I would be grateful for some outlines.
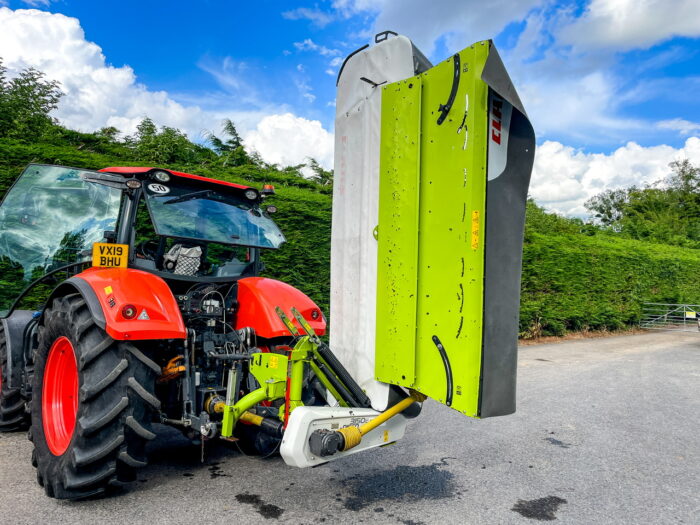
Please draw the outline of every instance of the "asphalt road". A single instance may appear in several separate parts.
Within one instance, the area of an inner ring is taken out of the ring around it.
[[[430,401],[421,416],[410,424],[406,438],[394,446],[358,455],[309,470],[290,469],[278,458],[263,460],[244,456],[224,446],[207,449],[205,463],[200,463],[200,450],[166,428],[152,448],[152,463],[129,492],[105,499],[72,503],[49,500],[38,486],[30,462],[30,446],[23,434],[0,435],[0,523],[149,523],[323,523],[443,523],[533,524],[540,520],[587,524],[631,524],[700,523],[700,334],[656,333],[630,336],[582,340],[521,348],[519,376],[519,407],[516,415],[477,422]]]

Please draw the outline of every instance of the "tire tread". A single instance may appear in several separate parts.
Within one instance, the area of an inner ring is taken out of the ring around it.
[[[76,294],[54,300],[53,304],[47,309],[39,333],[39,348],[36,354],[33,386],[35,399],[40,398],[46,357],[53,341],[64,334],[74,343],[80,380],[79,403],[75,433],[67,451],[61,457],[51,454],[46,444],[42,424],[40,399],[33,403],[31,439],[35,447],[33,455],[37,468],[37,479],[50,497],[62,499],[82,499],[101,495],[136,479],[135,470],[147,464],[145,444],[156,437],[150,426],[160,410],[160,402],[155,395],[155,383],[162,370],[145,352],[130,342],[116,341],[96,325],[83,298]]]

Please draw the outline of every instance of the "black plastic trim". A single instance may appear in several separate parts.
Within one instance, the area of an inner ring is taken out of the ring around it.
[[[437,335],[433,335],[432,339],[438,350],[442,359],[445,370],[446,380],[446,397],[445,404],[451,407],[453,395],[453,376],[450,362],[446,350]]]
[[[447,102],[439,106],[440,116],[438,117],[437,124],[440,125],[444,122],[453,104],[459,87],[461,72],[460,56],[458,53],[453,56],[453,61],[454,67],[452,87]]]
[[[344,60],[340,68],[337,78],[336,82],[336,86],[338,86],[341,76],[346,65],[350,58],[351,58],[355,55],[368,48],[370,44],[367,44],[357,49],[348,55]]]
[[[61,283],[52,293],[47,302],[48,305],[55,298],[65,296],[72,290],[79,293],[86,302],[92,316],[96,324],[103,330],[106,328],[106,321],[102,305],[99,300],[95,292],[88,282],[77,276],[74,276]]]
[[[535,150],[535,137],[533,129],[527,117],[514,106],[510,125],[506,167],[503,173],[486,183],[486,199],[485,252],[482,366],[479,402],[479,416],[483,418],[506,415],[516,411],[517,361],[523,237],[526,201]]]
[[[496,48],[491,41],[489,41],[490,47],[488,56],[481,75],[483,81],[500,96],[506,100],[526,117],[528,116]]]
[[[6,345],[7,359],[7,368],[3,379],[10,388],[21,388],[21,383],[22,373],[24,366],[24,355],[23,346],[25,328],[32,320],[33,312],[26,310],[18,310],[13,312],[11,316],[0,321],[3,325]]]
[[[374,39],[375,43],[380,43],[388,39],[390,35],[393,36],[398,36],[398,33],[390,30],[386,30],[376,34]]]
[[[371,408],[371,402],[369,398],[359,386],[332,352],[327,345],[322,343],[318,348],[318,353],[326,362],[333,372],[347,388],[358,403],[358,406],[364,408]]]

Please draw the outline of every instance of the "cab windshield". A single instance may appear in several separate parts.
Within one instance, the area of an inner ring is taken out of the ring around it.
[[[172,237],[260,248],[279,248],[285,241],[285,237],[266,212],[260,209],[256,201],[246,199],[245,196],[221,191],[215,188],[175,181],[167,183],[150,183],[145,185],[145,192],[148,208],[157,234],[161,236]]]

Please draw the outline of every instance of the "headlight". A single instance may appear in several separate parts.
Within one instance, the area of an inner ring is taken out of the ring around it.
[[[153,177],[157,180],[161,182],[167,182],[170,180],[170,176],[167,172],[163,171],[156,171],[153,173]]]
[[[256,190],[248,189],[250,190],[246,190],[245,195],[249,200],[254,200],[258,198],[258,194]]]

